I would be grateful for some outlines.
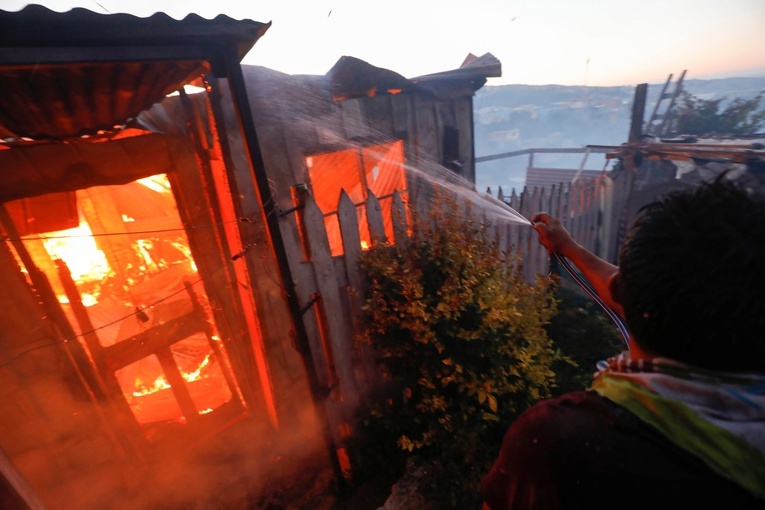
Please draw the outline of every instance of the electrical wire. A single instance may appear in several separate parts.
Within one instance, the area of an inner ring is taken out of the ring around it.
[[[36,236],[26,236],[18,238],[12,238],[8,236],[2,236],[2,240],[14,242],[17,241],[42,240],[84,238],[106,237],[128,235],[141,235],[193,230],[204,228],[212,228],[232,223],[241,222],[254,223],[254,221],[248,218],[236,218],[238,219],[202,225],[194,225],[186,227],[181,227],[168,229],[164,229],[140,231],[112,232],[102,233],[64,235],[54,235],[48,236],[44,235]]]

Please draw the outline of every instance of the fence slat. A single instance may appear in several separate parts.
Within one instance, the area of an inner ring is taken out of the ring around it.
[[[514,257],[514,261],[516,268],[521,262],[522,255],[520,249],[520,237],[521,225],[513,222],[509,226],[509,248],[513,253]],[[521,212],[521,199],[514,189],[513,190],[510,197],[510,206],[519,213]]]
[[[387,237],[385,232],[381,206],[375,194],[370,191],[368,195],[366,207],[367,207],[367,223],[368,221],[370,235],[373,245],[379,243],[387,243]]]
[[[327,358],[320,324],[316,313],[312,313],[310,309],[313,297],[317,292],[314,275],[314,269],[311,261],[304,261],[304,254],[308,249],[309,240],[305,238],[306,249],[298,232],[299,228],[297,223],[287,219],[283,219],[283,228],[291,230],[293,235],[285,236],[285,246],[291,270],[296,283],[295,288],[299,304],[307,310],[302,316],[302,320],[305,327],[314,368],[316,372],[318,384],[328,392],[322,403],[327,415],[333,441],[335,445],[341,445],[345,441],[344,432],[348,421],[344,403],[336,391],[327,391],[335,384],[336,376],[334,372],[333,360]],[[296,211],[303,219],[305,210]],[[303,198],[301,204],[306,203]],[[322,224],[322,230],[326,227]]]
[[[600,187],[597,179],[593,179],[591,182],[591,204],[590,208],[591,224],[591,239],[592,251],[595,255],[599,253],[601,219],[600,214],[601,210],[600,203]]]
[[[351,307],[350,320],[355,334],[359,333],[362,327],[360,320],[367,289],[367,282],[359,268],[357,261],[361,253],[361,242],[356,207],[348,194],[343,189],[341,193],[338,205],[338,218],[344,251],[344,264],[348,285],[348,296]],[[362,369],[368,386],[373,386],[377,379],[377,372],[374,360],[374,353],[369,345],[354,347],[355,358],[359,358],[355,365]]]
[[[530,242],[533,243],[534,249],[534,265],[529,281],[533,283],[537,274],[548,274],[549,270],[549,263],[546,249],[538,242],[538,237],[533,229],[530,229]],[[545,188],[540,188],[537,198],[536,204],[534,208],[536,213],[537,212],[545,210],[549,210],[547,195]]]
[[[397,189],[393,195],[393,200],[391,210],[391,219],[393,227],[394,243],[398,245],[402,245],[408,241],[408,227],[406,206],[405,205],[401,195]]]
[[[498,248],[502,255],[507,255],[508,251],[509,238],[508,221],[497,219],[497,236]]]
[[[580,210],[580,226],[579,243],[589,251],[591,251],[590,237],[590,221],[589,214],[590,190],[589,183],[585,181],[581,181],[581,194],[582,200]]]
[[[491,244],[498,243],[498,238],[499,234],[498,227],[498,218],[494,215],[490,214],[484,209],[482,214],[480,220],[483,224],[484,229],[487,241]]]
[[[601,215],[600,248],[598,255],[602,258],[608,261],[614,260],[615,256],[612,245],[613,233],[613,216],[614,206],[613,202],[614,198],[613,182],[610,177],[603,175],[600,180],[601,190]]]
[[[321,299],[319,303],[314,303],[314,307],[321,303],[323,309],[332,360],[338,379],[339,388],[347,411],[346,417],[351,418],[357,409],[359,396],[352,361],[353,344],[348,325],[343,316],[343,310],[334,263],[331,254],[323,214],[310,195],[305,200],[304,221],[311,252],[311,256],[318,293]]]
[[[361,252],[361,243],[360,232],[358,222],[357,209],[347,192],[343,189],[340,194],[337,211],[338,221],[340,228],[343,248],[343,252],[347,258],[351,258],[355,260]]]
[[[304,247],[301,242],[301,237],[296,233],[299,229],[296,222],[292,222],[285,218],[283,222],[288,224],[282,228],[293,230],[296,234],[289,236],[285,236],[285,247],[291,272],[296,283],[295,289],[300,306],[304,306],[311,301],[313,295],[316,291],[313,280],[313,270],[309,262],[303,262]],[[324,356],[318,324],[313,314],[304,314],[303,319],[313,360],[319,384],[329,388],[332,378],[328,361]],[[303,211],[297,211],[296,214],[303,215]]]
[[[524,280],[531,281],[533,277],[535,269],[533,266],[534,257],[536,253],[534,250],[538,244],[535,239],[532,238],[528,229],[524,229],[521,234],[523,238],[524,268]],[[535,186],[531,192],[526,201],[522,202],[522,209],[521,214],[527,218],[533,216],[537,201],[538,190]]]

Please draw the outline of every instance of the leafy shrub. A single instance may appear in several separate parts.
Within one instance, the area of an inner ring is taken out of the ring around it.
[[[362,442],[357,472],[401,472],[405,458],[414,453],[432,466],[430,497],[437,507],[477,508],[481,502],[477,484],[496,456],[502,436],[515,416],[537,400],[550,395],[554,376],[551,366],[562,359],[546,334],[545,327],[555,311],[555,298],[549,285],[541,280],[535,285],[527,284],[514,263],[501,252],[483,224],[471,220],[470,207],[443,196],[424,221],[415,218],[412,237],[404,246],[377,245],[363,254],[358,263],[368,277],[370,286],[363,317],[366,326],[360,341],[372,344],[388,382],[385,394],[361,416]]]

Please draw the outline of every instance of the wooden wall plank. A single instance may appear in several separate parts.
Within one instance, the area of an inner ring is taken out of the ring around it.
[[[367,117],[365,111],[365,101],[367,98],[361,98],[347,99],[338,103],[342,111],[342,117],[343,121],[345,138],[349,140],[361,137],[368,137],[373,134],[370,129]]]
[[[473,133],[473,96],[454,99],[453,104],[455,119],[455,124],[459,130],[459,145],[460,161],[462,165],[462,175],[471,182],[475,182],[475,161]]]
[[[434,160],[435,156],[441,154],[440,148],[441,146],[441,134],[435,112],[434,101],[418,96],[413,96],[414,106],[414,116],[416,124],[416,135],[417,144],[419,148],[418,161],[424,160],[427,154],[427,159]],[[440,161],[434,161],[440,164]]]
[[[369,130],[374,138],[380,137],[385,138],[396,138],[396,132],[392,102],[395,97],[387,94],[382,94],[366,99],[366,107],[365,111]]]

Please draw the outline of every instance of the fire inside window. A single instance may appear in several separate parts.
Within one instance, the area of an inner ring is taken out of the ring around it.
[[[380,202],[387,239],[393,239],[393,228],[391,218],[392,198],[395,190],[405,191],[407,187],[404,165],[404,150],[402,140],[391,143],[313,155],[306,158],[314,200],[325,216],[325,224],[333,257],[344,254],[337,213],[340,192],[344,189],[356,206],[362,247],[367,249],[371,242],[364,205],[370,192],[374,194]]]
[[[113,398],[124,398],[137,422],[145,427],[193,421],[233,400],[238,390],[230,369],[229,360],[213,321],[209,300],[200,281],[200,277],[166,175],[158,175],[119,186],[102,186],[7,203],[7,207],[34,262],[45,274],[69,321],[80,333],[79,338]]]

